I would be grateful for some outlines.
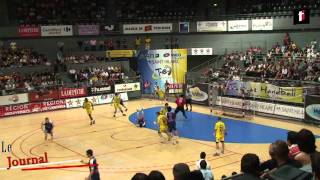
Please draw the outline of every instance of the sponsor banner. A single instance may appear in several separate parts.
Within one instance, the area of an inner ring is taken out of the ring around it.
[[[101,32],[105,34],[111,34],[116,32],[116,28],[115,25],[102,25],[101,28]]]
[[[123,33],[126,34],[133,34],[150,33],[168,33],[172,32],[172,23],[164,23],[160,24],[124,24],[123,27]]]
[[[51,100],[53,101],[49,101],[34,103],[23,104],[6,106],[0,107],[0,115],[1,117],[15,115],[25,114],[37,112],[42,112],[60,109],[64,109],[66,106],[66,101],[64,100]]]
[[[47,101],[57,99],[59,99],[59,91],[57,90],[44,90],[46,91],[32,92],[28,93],[29,101],[30,102]]]
[[[79,25],[77,26],[78,30],[78,35],[99,35],[100,33],[100,29],[99,25]]]
[[[302,107],[297,107],[293,106],[283,105],[276,104],[275,106],[275,110],[274,114],[279,115],[290,117],[302,119],[304,119],[304,108]]]
[[[189,33],[189,22],[179,22],[179,32],[182,33]]]
[[[139,56],[138,63],[138,68],[141,73],[141,77],[144,85],[148,84],[147,88],[144,88],[144,93],[153,93],[156,86],[159,86],[164,92],[165,88],[165,83],[167,82],[170,84],[185,84],[185,74],[187,71],[187,49],[160,49],[158,50],[148,50],[144,56]]]
[[[195,85],[188,85],[187,87],[186,94],[191,96],[192,102],[195,104],[208,105],[208,95],[209,85],[207,84],[197,84]]]
[[[112,102],[114,95],[115,94],[105,94],[107,95],[102,95],[98,96],[98,98],[99,100],[98,99],[99,104],[107,104]],[[126,93],[120,93],[120,96],[123,101],[127,101],[128,99],[128,94]]]
[[[73,30],[72,25],[56,25],[54,26],[41,26],[41,36],[72,36],[73,34]]]
[[[88,98],[88,100],[92,102],[94,105],[99,104],[99,98],[96,96],[92,96],[90,97],[84,97],[78,98],[66,99],[66,108],[70,108],[81,107],[83,106],[84,99],[87,98]]]
[[[125,92],[136,91],[140,91],[140,82],[135,82],[137,83],[132,83],[120,84],[116,84],[114,85],[115,89],[115,93]]]
[[[316,95],[306,95],[305,104],[305,120],[311,122],[320,122],[320,96]]]
[[[218,96],[220,97],[217,97],[216,105],[224,106],[234,108],[240,109],[244,109],[254,111],[265,113],[278,115],[295,118],[302,119],[304,118],[304,108],[300,107],[285,105],[276,104],[272,103],[260,102],[262,101],[245,100],[237,98],[222,97]]]
[[[109,50],[107,51],[106,52],[106,57],[115,58],[122,58],[122,57],[126,58],[130,58],[135,56],[136,52],[135,50]]]
[[[252,30],[255,31],[269,30],[273,30],[273,19],[253,19],[252,22]]]
[[[228,31],[248,31],[249,29],[249,20],[230,20],[232,21],[228,21]]]
[[[213,55],[213,48],[191,48],[191,55]]]
[[[271,103],[262,102],[256,101],[249,101],[249,108],[247,107],[246,109],[251,109],[249,110],[256,111],[270,114],[274,114],[275,110],[275,104]]]
[[[63,88],[59,90],[59,94],[60,98],[64,99],[67,98],[82,97],[87,95],[87,90],[84,88]]]
[[[103,86],[89,87],[88,90],[88,94],[91,95],[105,94],[113,92],[112,91],[112,90],[111,86],[107,85]]]
[[[18,104],[25,103],[29,102],[28,97],[28,93],[24,93],[22,94],[16,94],[12,95],[0,96],[0,106],[15,104]]]
[[[38,26],[33,26],[27,25],[25,26],[21,25],[19,26],[18,27],[18,35],[21,37],[39,37],[41,34],[40,27]]]
[[[227,21],[198,21],[197,24],[197,32],[214,32],[227,31]]]
[[[282,87],[267,83],[252,82],[232,81],[228,81],[226,85],[225,93],[228,95],[235,96],[241,96],[241,89],[244,90],[245,96],[247,97],[251,97],[281,101],[297,103],[302,103],[303,101],[303,87]]]

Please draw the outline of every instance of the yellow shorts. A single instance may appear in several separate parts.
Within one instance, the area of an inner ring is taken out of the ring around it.
[[[216,136],[216,143],[220,142],[224,142],[224,136]]]
[[[91,109],[86,109],[87,113],[88,114],[92,114],[93,110]]]
[[[120,109],[120,104],[114,104],[113,106],[115,107],[113,108]]]
[[[168,132],[168,128],[166,127],[160,127],[159,130],[160,133],[167,133]]]

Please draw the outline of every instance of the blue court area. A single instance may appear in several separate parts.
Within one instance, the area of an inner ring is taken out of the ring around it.
[[[271,143],[279,139],[286,140],[287,130],[248,122],[230,119],[231,118],[222,118],[226,125],[228,134],[225,138],[225,141],[231,143]],[[177,115],[177,121],[176,121],[178,132],[179,130],[179,136],[192,139],[210,141],[214,141],[214,125],[217,120],[217,117],[195,112],[187,112],[188,119],[185,119],[182,115],[180,111]],[[146,128],[158,130],[158,126],[154,123],[156,119],[156,114],[160,109],[160,107],[156,107],[150,108],[144,110],[146,122]],[[136,113],[130,115],[129,119],[133,124],[137,121]]]

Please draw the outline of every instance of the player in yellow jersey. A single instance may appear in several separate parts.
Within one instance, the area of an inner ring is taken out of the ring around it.
[[[219,142],[220,142],[222,146],[221,151],[222,155],[224,152],[225,147],[224,142],[224,138],[227,133],[225,124],[222,120],[221,117],[218,117],[218,121],[216,122],[214,132],[215,130],[214,134],[216,138],[216,153],[213,155],[218,156],[219,154],[219,150],[220,150],[219,146]]]
[[[119,94],[117,93],[115,93],[115,96],[113,98],[111,106],[112,105],[113,105],[115,109],[113,117],[116,117],[117,110],[119,109],[123,116],[126,116],[120,106],[121,104],[120,105],[121,101],[121,98]]]
[[[168,107],[169,107],[168,103],[165,103],[165,106],[161,108],[160,112],[159,112],[161,115],[165,115],[166,116],[168,111]]]
[[[164,136],[163,138],[162,133],[165,133],[167,135],[168,139],[169,142],[171,138],[171,137],[168,131],[168,129],[167,116],[165,115],[160,114],[160,112],[157,112],[157,124],[159,125],[159,129],[158,133],[161,139],[161,143],[164,143]]]
[[[164,101],[166,100],[165,93],[162,89],[161,91],[161,88],[158,86],[157,90],[156,88],[156,93],[158,96],[159,100]]]
[[[95,124],[95,120],[93,120],[92,115],[93,109],[94,111],[93,103],[86,98],[85,97],[83,105],[83,109],[86,109],[88,115],[90,119],[90,125]]]

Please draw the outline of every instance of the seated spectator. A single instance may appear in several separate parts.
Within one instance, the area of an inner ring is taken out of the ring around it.
[[[320,180],[320,152],[315,152],[315,153],[311,155],[312,169],[313,175],[315,180]]]
[[[300,153],[300,150],[297,144],[297,137],[298,133],[293,131],[289,131],[287,134],[287,144],[289,148],[289,158],[294,159],[295,156]]]
[[[177,163],[179,164],[175,164],[173,168],[173,172],[174,180],[184,180],[184,179],[189,172],[190,174],[190,170],[188,165],[184,163]]]
[[[259,158],[256,154],[252,154],[248,153],[243,156],[241,160],[241,171],[243,174],[233,178],[233,180],[259,180],[260,170],[260,162]]]
[[[149,180],[165,180],[165,178],[163,174],[159,171],[151,171],[148,176]]]
[[[199,159],[196,163],[196,169],[199,170],[201,169],[200,164],[200,163],[203,159],[204,161],[206,157],[206,153],[205,152],[201,152],[200,155],[200,161]],[[207,169],[211,169],[210,165],[207,163]]]
[[[298,132],[298,146],[301,152],[295,156],[295,160],[299,161],[303,166],[302,165],[301,169],[308,172],[312,172],[311,164],[311,160],[310,155],[316,152],[315,137],[313,133],[309,130],[305,129],[303,129]]]
[[[184,180],[205,180],[201,171],[197,170],[193,170],[195,171],[190,172],[185,176]]]
[[[209,169],[207,168],[207,164],[205,160],[202,160],[200,163],[201,170],[200,168],[200,170],[204,178],[204,180],[212,180],[214,179],[211,169]]]
[[[146,174],[142,173],[137,173],[130,179],[133,180],[149,180],[149,178]]]

